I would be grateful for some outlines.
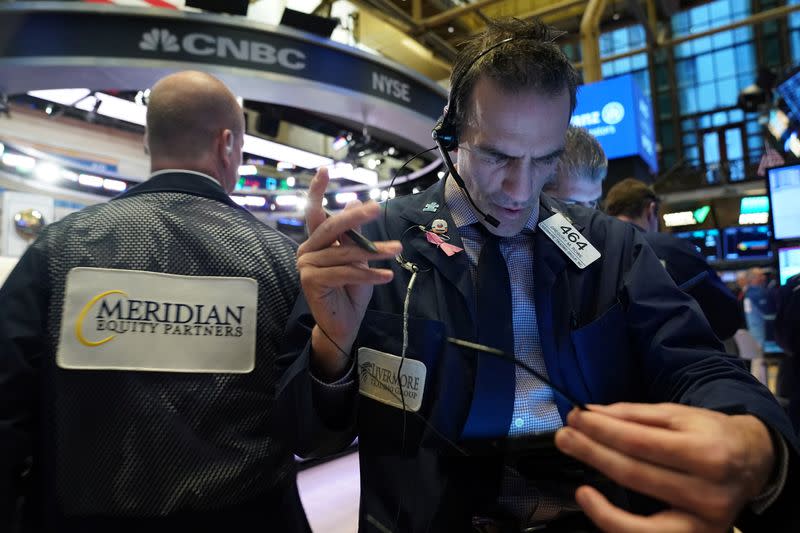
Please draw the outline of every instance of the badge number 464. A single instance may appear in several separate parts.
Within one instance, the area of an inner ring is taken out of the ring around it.
[[[582,240],[581,239],[581,235],[573,228],[569,226],[561,226],[560,228],[562,232],[570,242],[574,243],[576,247],[580,250],[582,250],[588,247],[588,243]]]

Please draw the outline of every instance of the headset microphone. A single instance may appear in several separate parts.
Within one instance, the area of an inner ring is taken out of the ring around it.
[[[483,217],[486,222],[496,229],[499,225],[499,221],[490,214],[483,211],[478,207],[467,189],[463,179],[459,174],[452,161],[445,143],[439,137],[437,127],[432,131],[432,136],[438,147],[441,155],[450,174],[456,182],[457,185],[462,189],[473,208],[476,213]]]
[[[466,188],[463,178],[459,175],[450,157],[448,152],[458,148],[458,136],[456,127],[451,116],[451,110],[454,105],[454,95],[458,94],[465,76],[478,61],[494,49],[508,42],[513,41],[517,37],[510,37],[501,40],[490,46],[477,55],[463,73],[459,73],[452,81],[451,88],[443,115],[432,130],[432,136],[447,167],[449,172],[458,185],[464,192],[468,200],[473,207],[476,213],[483,217],[485,221],[493,227],[497,228],[500,224],[498,220],[491,215],[479,209]]]

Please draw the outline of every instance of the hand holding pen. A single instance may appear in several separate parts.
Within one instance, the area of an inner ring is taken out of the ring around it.
[[[357,233],[361,225],[376,219],[381,211],[375,202],[352,202],[340,213],[333,215],[323,210],[322,201],[329,179],[327,169],[321,168],[311,182],[306,210],[306,220],[309,237],[298,249],[297,265],[305,298],[317,324],[312,333],[312,355],[316,368],[328,377],[335,377],[343,372],[349,362],[349,354],[372,294],[372,286],[387,283],[393,279],[392,270],[370,267],[369,261],[391,259],[402,251],[400,242],[394,241],[372,243]]]

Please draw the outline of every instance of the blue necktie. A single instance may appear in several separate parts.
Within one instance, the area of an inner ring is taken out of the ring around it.
[[[479,258],[476,285],[477,300],[478,342],[501,350],[510,356],[514,356],[514,340],[511,285],[507,266],[500,249],[500,238],[488,232],[482,225],[477,224],[485,238]],[[488,438],[507,436],[513,411],[515,388],[515,368],[514,363],[480,351],[477,357],[477,370],[473,397],[469,415],[462,434],[463,438]]]

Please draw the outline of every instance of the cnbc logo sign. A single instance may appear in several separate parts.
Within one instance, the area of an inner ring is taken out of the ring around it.
[[[142,51],[166,54],[173,54],[181,51],[189,55],[199,57],[215,57],[221,59],[234,59],[261,65],[277,65],[289,70],[297,71],[304,70],[307,64],[307,59],[305,53],[293,48],[280,48],[265,42],[245,39],[235,39],[228,37],[197,32],[186,34],[181,38],[167,29],[161,28],[154,28],[142,34],[138,47]]]

